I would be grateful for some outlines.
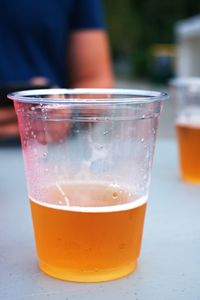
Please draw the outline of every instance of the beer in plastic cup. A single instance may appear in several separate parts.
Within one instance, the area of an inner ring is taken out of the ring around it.
[[[151,169],[159,117],[163,100],[167,97],[164,93],[133,90],[101,89],[51,89],[45,90],[19,92],[9,95],[14,102],[18,118],[25,165],[28,191],[31,207],[37,252],[40,268],[46,273],[54,277],[66,280],[85,282],[95,282],[115,279],[126,275],[135,270],[141,247],[142,234],[150,182]]]

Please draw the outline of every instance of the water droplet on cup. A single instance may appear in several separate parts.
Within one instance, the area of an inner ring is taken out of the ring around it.
[[[111,128],[104,130],[103,135],[106,135],[111,133],[113,128],[111,126]]]
[[[43,154],[43,157],[47,157],[47,153],[45,151]]]

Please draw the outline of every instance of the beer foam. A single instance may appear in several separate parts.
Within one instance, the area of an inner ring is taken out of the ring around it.
[[[55,186],[48,186],[47,189],[49,196],[48,195],[41,197],[45,200],[37,200],[30,196],[30,200],[39,205],[50,208],[59,210],[88,213],[109,212],[114,212],[128,210],[141,206],[147,202],[147,196],[139,196],[133,192],[130,188],[113,184],[102,182],[97,182],[93,181],[89,182],[82,182],[76,181],[68,183],[56,183]],[[79,199],[81,199],[82,206],[78,205],[80,201]],[[61,196],[63,201],[60,202]],[[94,203],[96,205],[91,205]],[[55,191],[57,192],[55,195]],[[109,205],[108,200],[110,203]]]
[[[180,125],[190,127],[200,128],[200,108],[198,107],[189,107],[187,108],[181,112],[176,121],[176,125]]]
[[[101,213],[114,212],[130,210],[141,206],[145,204],[147,201],[147,197],[141,197],[136,200],[133,201],[128,203],[116,205],[107,206],[97,207],[89,207],[75,206],[71,206],[57,205],[39,201],[30,197],[30,201],[31,201],[41,206],[42,206],[53,209],[59,210],[76,212],[87,213]]]

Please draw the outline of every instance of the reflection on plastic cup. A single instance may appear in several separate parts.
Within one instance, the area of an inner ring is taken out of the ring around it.
[[[126,275],[135,270],[140,252],[144,220],[149,188],[152,162],[159,116],[163,100],[168,96],[158,92],[153,92],[129,90],[89,89],[68,90],[64,89],[19,92],[8,96],[14,101],[19,123],[26,173],[29,197],[31,206],[38,258],[41,269],[46,273],[60,279],[85,282],[95,282],[115,279]]]
[[[170,85],[171,89],[172,98],[174,102],[176,110],[176,129],[179,151],[180,166],[181,176],[183,180],[193,183],[197,183],[200,184],[200,157],[199,153],[200,149],[200,78],[178,78],[171,81]]]

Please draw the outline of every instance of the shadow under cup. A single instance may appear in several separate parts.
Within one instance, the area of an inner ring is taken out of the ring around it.
[[[133,90],[95,89],[79,89],[75,90],[59,89],[45,90],[20,92],[8,95],[14,102],[18,118],[25,165],[26,176],[34,229],[39,265],[44,272],[54,277],[66,280],[85,282],[95,282],[115,279],[126,275],[135,270],[140,252],[144,220],[149,188],[152,162],[159,116],[163,100],[167,97],[164,93]]]
[[[192,183],[200,184],[200,78],[191,78],[179,78],[173,79],[170,83],[171,94],[173,102],[175,106],[176,119],[175,122],[177,138],[178,145],[179,155],[180,170],[181,178],[185,181]]]

